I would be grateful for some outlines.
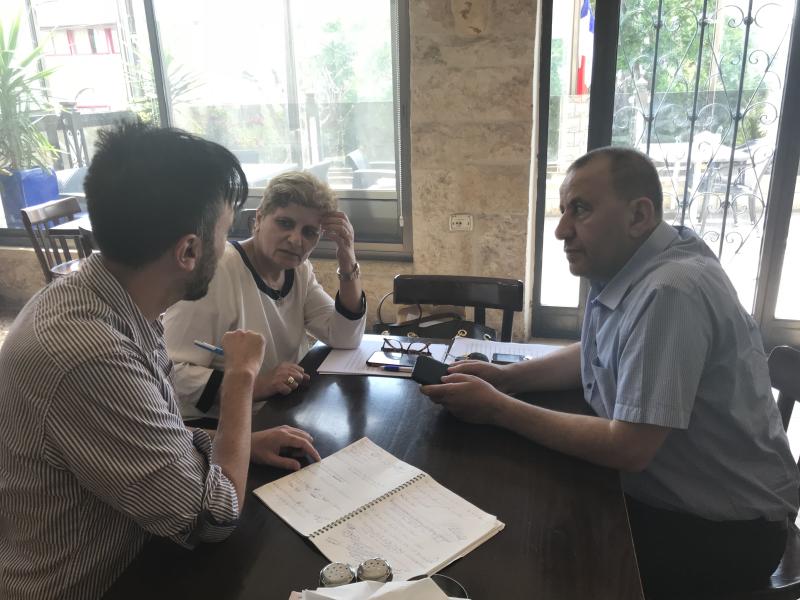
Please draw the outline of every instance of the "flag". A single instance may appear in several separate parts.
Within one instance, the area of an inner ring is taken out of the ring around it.
[[[594,37],[594,17],[589,0],[583,0],[580,11],[578,49],[578,63],[576,83],[576,95],[582,95],[588,94],[591,83],[593,49]]]

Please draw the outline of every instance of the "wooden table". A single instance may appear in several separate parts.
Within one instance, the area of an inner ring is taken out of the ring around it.
[[[78,236],[85,232],[91,233],[92,229],[90,220],[88,214],[84,214],[76,219],[55,225],[49,229],[48,235],[52,237],[73,237]]]
[[[284,398],[273,399],[254,419],[254,430],[287,423],[312,432],[317,449],[325,456],[365,436],[402,460],[421,468],[445,486],[505,522],[505,530],[442,571],[465,586],[472,599],[609,600],[642,599],[642,593],[618,475],[612,471],[551,451],[501,429],[462,423],[420,394],[414,381],[402,378],[313,375],[329,349],[317,344],[301,363],[312,375],[310,386]],[[229,539],[219,544],[205,544],[190,552],[162,539],[153,539],[107,594],[106,598],[162,598],[287,600],[290,591],[317,587],[318,572],[328,562],[314,547],[249,493],[239,526]],[[582,412],[587,408],[577,392],[536,397],[537,404]],[[286,473],[267,467],[251,467],[248,491]]]

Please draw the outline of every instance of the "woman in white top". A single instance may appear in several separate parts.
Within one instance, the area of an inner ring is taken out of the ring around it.
[[[348,217],[337,209],[337,200],[332,190],[307,172],[289,172],[278,175],[270,181],[258,210],[252,237],[239,243],[228,243],[205,297],[197,301],[182,301],[172,306],[163,317],[168,352],[175,364],[174,381],[180,397],[183,416],[186,420],[217,416],[217,394],[222,378],[223,358],[194,345],[195,339],[219,346],[223,333],[240,328],[260,332],[265,336],[266,346],[263,365],[254,387],[254,402],[276,394],[289,394],[310,376],[297,364],[308,349],[307,332],[334,348],[353,348],[359,345],[365,327],[366,304],[359,277],[360,273],[354,250],[354,232]],[[337,244],[339,290],[335,302],[323,289],[316,279],[308,257],[323,234]],[[254,410],[262,405],[256,402]]]

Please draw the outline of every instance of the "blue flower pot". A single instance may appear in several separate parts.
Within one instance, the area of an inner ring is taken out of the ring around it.
[[[18,171],[12,171],[10,175],[0,174],[0,190],[7,228],[23,228],[20,209],[27,206],[31,206],[59,198],[58,183],[54,170],[35,168]]]

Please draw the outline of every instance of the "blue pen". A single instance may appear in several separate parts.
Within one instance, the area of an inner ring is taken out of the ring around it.
[[[412,372],[413,367],[404,366],[390,365],[385,365],[381,367],[384,371],[401,372]]]
[[[199,340],[194,340],[194,344],[199,347],[208,351],[216,354],[224,357],[224,352],[222,348],[213,345]]]

